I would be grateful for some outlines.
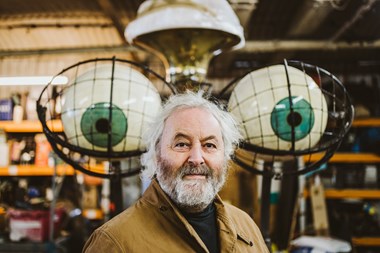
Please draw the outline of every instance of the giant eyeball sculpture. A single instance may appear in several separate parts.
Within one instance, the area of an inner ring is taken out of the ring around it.
[[[318,67],[295,61],[285,61],[284,64],[274,65],[253,71],[244,76],[235,83],[228,102],[228,107],[232,114],[241,122],[244,141],[242,145],[243,151],[237,154],[236,159],[240,164],[259,173],[263,163],[277,164],[289,160],[297,161],[300,157],[305,158],[306,165],[300,166],[296,171],[288,172],[274,166],[273,173],[280,177],[285,174],[301,174],[314,169],[330,158],[341,142],[351,125],[353,116],[353,107],[345,88],[337,78],[330,73]],[[318,153],[321,158],[316,160],[311,156]]]
[[[91,168],[91,166],[83,166],[83,162],[73,159],[75,153],[80,153],[84,157],[112,161],[137,157],[145,151],[145,147],[141,140],[143,131],[159,111],[161,107],[161,98],[156,86],[151,80],[161,83],[166,83],[160,76],[151,70],[129,61],[113,59],[96,59],[79,63],[66,69],[58,75],[67,75],[70,81],[57,92],[49,92],[49,84],[39,97],[37,110],[45,132],[55,152],[65,161],[76,168],[88,174],[105,177],[130,175],[139,171],[139,166],[122,170],[108,170]],[[63,132],[57,133],[49,122],[60,117],[62,124]],[[58,116],[55,109],[60,108]],[[54,102],[54,106],[50,105]]]
[[[123,152],[137,150],[145,150],[141,142],[141,134],[147,123],[156,115],[160,108],[161,99],[157,91],[151,83],[144,75],[130,67],[119,65],[109,65],[101,65],[88,70],[74,80],[74,83],[62,92],[62,110],[61,115],[63,126],[68,142],[84,149],[98,151]]]

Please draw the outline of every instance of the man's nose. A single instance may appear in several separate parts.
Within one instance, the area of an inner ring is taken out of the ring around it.
[[[189,158],[188,157],[188,162],[192,164],[193,166],[197,166],[205,163],[204,162],[204,161],[202,149],[201,145],[193,145],[190,151]]]

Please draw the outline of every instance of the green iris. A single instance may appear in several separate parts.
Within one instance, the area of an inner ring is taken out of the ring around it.
[[[81,119],[81,130],[83,134],[87,141],[96,146],[103,147],[108,147],[108,143],[109,133],[110,133],[111,142],[111,146],[114,146],[121,142],[125,137],[127,131],[128,125],[128,121],[125,115],[121,109],[114,105],[110,105],[110,103],[105,103],[103,102],[94,104],[87,109],[84,113]],[[112,112],[112,121],[110,125],[110,112]],[[112,106],[112,111],[110,107],[110,106]]]
[[[314,113],[312,108],[310,104],[304,99],[300,97],[292,96],[293,112],[290,109],[290,105],[288,97],[281,100],[277,103],[271,114],[271,125],[273,130],[277,136],[281,139],[285,141],[292,141],[292,129],[294,129],[294,136],[295,142],[305,137],[310,133],[312,128],[314,124]]]

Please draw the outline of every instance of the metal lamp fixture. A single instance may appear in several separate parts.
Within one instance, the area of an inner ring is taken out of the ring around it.
[[[226,50],[241,48],[245,43],[242,26],[233,10],[227,1],[207,0],[149,0],[144,2],[139,8],[137,18],[129,24],[125,31],[125,35],[128,42],[152,52],[160,58],[165,66],[167,74],[167,80],[174,84],[179,93],[187,89],[199,89],[204,84],[209,62],[213,56],[217,55]]]

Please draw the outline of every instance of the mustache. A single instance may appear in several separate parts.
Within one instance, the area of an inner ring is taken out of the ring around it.
[[[193,174],[199,175],[203,175],[207,177],[212,177],[214,173],[213,174],[213,170],[208,167],[207,165],[203,164],[204,165],[195,166],[188,164],[183,166],[182,167],[179,171],[179,175],[181,179],[182,178],[187,175],[195,175]]]

